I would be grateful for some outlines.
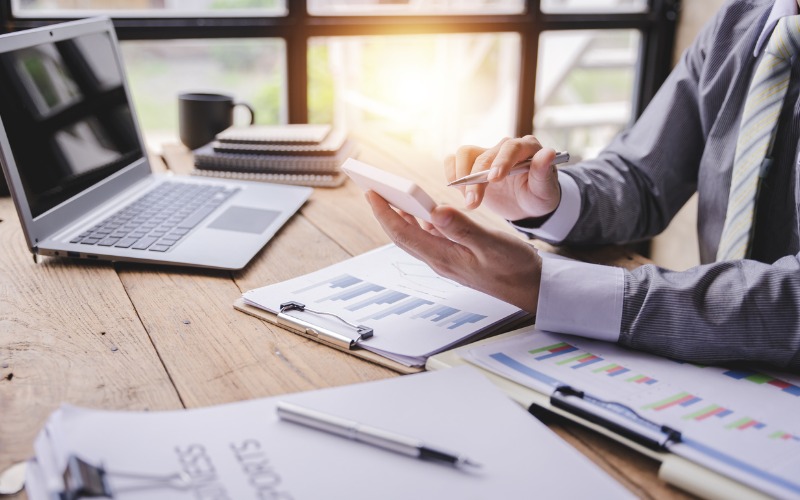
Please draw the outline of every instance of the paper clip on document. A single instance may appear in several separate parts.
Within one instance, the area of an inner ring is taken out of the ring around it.
[[[549,400],[552,406],[563,410],[610,430],[650,449],[661,451],[665,451],[670,443],[679,443],[682,438],[680,431],[667,426],[658,424],[640,415],[630,407],[621,403],[606,401],[592,396],[566,385],[557,387]]]
[[[113,471],[109,471],[100,466],[93,465],[74,455],[69,455],[63,476],[64,488],[56,497],[60,500],[75,500],[100,497],[113,499],[115,493],[125,493],[144,490],[163,489],[186,490],[193,486],[193,479],[185,473],[181,472],[165,475],[158,475]],[[108,482],[114,478],[114,487]]]
[[[287,329],[337,347],[349,350],[354,348],[360,342],[373,336],[373,329],[363,325],[355,325],[332,313],[317,311],[308,308],[303,304],[295,301],[291,301],[280,304],[280,311],[277,315],[277,324]],[[323,326],[313,324],[303,319],[286,314],[291,311],[307,312],[321,316],[331,316],[354,330],[355,338]]]

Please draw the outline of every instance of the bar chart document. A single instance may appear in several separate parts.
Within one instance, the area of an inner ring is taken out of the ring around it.
[[[660,425],[666,425],[681,432],[683,440],[669,446],[669,451],[773,496],[781,498],[800,498],[800,376],[686,363],[626,349],[614,344],[531,330],[469,350],[465,358],[475,364],[550,396],[557,386],[567,385],[607,401],[622,403],[643,417]]]
[[[526,317],[526,313],[511,305],[437,275],[430,267],[393,245],[388,245],[295,279],[249,291],[242,295],[246,303],[276,314],[280,311],[280,305],[288,301],[297,301],[313,311],[292,311],[291,315],[333,330],[347,331],[348,326],[333,315],[354,325],[362,325],[373,330],[373,336],[357,344],[361,347],[408,366],[422,366],[427,357],[465,340],[488,334]]]

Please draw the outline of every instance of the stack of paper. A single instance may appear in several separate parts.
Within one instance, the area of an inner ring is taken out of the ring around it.
[[[187,411],[165,412],[114,412],[64,407],[53,414],[35,442],[36,458],[28,464],[27,492],[31,500],[47,499],[64,490],[63,472],[69,455],[77,455],[90,464],[103,465],[109,490],[115,499],[196,499],[383,498],[629,498],[630,494],[582,455],[565,444],[546,427],[507,398],[475,370],[469,367],[280,397],[279,399],[418,439],[423,442],[466,455],[483,465],[474,471],[421,460],[278,419],[275,410],[277,397]],[[156,478],[183,473],[184,480],[143,489],[134,486],[148,484],[147,479],[122,478],[123,472]]]
[[[427,357],[464,341],[497,332],[530,316],[516,307],[437,275],[430,267],[393,245],[388,245],[295,279],[249,291],[242,295],[246,303],[273,313],[279,313],[281,303],[296,301],[327,316],[308,312],[291,312],[291,316],[297,316],[313,324],[344,332],[349,328],[331,314],[357,325],[373,328],[374,335],[358,345],[363,348],[408,366],[423,366]]]

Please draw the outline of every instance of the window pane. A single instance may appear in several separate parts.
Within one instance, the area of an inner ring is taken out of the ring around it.
[[[474,35],[388,36],[326,38],[312,38],[309,54],[309,84],[310,120],[316,123],[333,121],[349,128],[385,135],[440,157],[453,152],[460,145],[468,143],[492,145],[503,137],[513,133],[519,80],[520,41],[517,34],[481,34]]]
[[[647,10],[647,0],[541,0],[541,11],[548,13],[592,13],[643,12]]]
[[[575,159],[593,157],[610,142],[612,138],[630,122],[634,92],[635,69],[638,56],[640,34],[635,30],[616,30],[612,31],[571,31],[542,33],[540,40],[539,65],[537,69],[535,132],[543,144],[559,149],[567,149]]]
[[[233,95],[237,101],[245,101],[254,108],[256,122],[262,124],[286,123],[286,84],[285,44],[282,39],[248,39],[218,40],[133,41],[122,41],[122,51],[136,109],[142,126],[147,136],[157,141],[178,141],[178,113],[177,94],[184,92],[207,92]],[[244,124],[249,116],[246,111],[237,107],[234,122]]]
[[[420,15],[443,14],[473,15],[511,13],[522,13],[524,9],[524,0],[308,0],[308,11],[315,15]]]
[[[12,0],[13,11],[18,17],[33,16],[41,17],[52,16],[70,16],[83,17],[96,14],[104,14],[118,16],[139,16],[143,15],[168,17],[169,16],[280,16],[286,14],[286,0]]]

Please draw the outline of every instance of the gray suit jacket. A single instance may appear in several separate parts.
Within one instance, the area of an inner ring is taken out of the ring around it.
[[[662,231],[695,190],[699,193],[699,236],[702,265],[684,272],[674,272],[647,265],[626,274],[622,325],[620,342],[635,348],[697,362],[761,361],[800,373],[800,233],[798,211],[800,171],[797,167],[800,132],[800,56],[793,59],[792,78],[779,124],[774,154],[775,163],[758,200],[755,241],[751,260],[713,263],[725,218],[731,174],[740,117],[752,74],[758,61],[752,54],[774,1],[770,0],[735,0],[728,3],[702,31],[635,125],[616,139],[598,158],[560,170],[572,176],[581,188],[582,204],[580,218],[565,243],[622,243],[648,238]]]

